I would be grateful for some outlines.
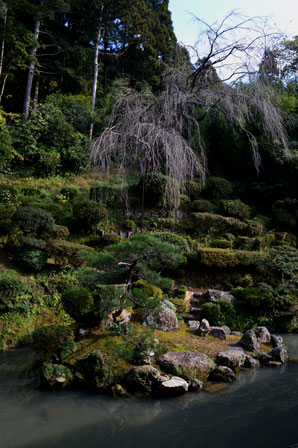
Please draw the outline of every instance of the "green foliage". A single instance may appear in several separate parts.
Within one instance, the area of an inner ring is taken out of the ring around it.
[[[215,326],[220,324],[220,320],[221,314],[221,310],[220,306],[216,303],[205,303],[202,305],[201,312],[201,316],[199,316],[203,319],[207,319],[210,324]]]
[[[184,285],[180,285],[177,289],[176,294],[177,298],[181,300],[185,300],[187,291],[187,287]]]
[[[24,269],[29,271],[40,272],[44,267],[47,261],[47,255],[44,251],[36,249],[34,250],[26,250],[20,249],[16,255],[16,259]]]
[[[193,201],[191,205],[192,210],[195,212],[211,213],[213,210],[213,205],[210,201],[203,199],[200,199]]]
[[[197,233],[202,234],[220,235],[223,233],[231,233],[235,235],[242,234],[246,232],[249,225],[235,218],[229,217],[224,217],[220,215],[208,213],[191,213],[191,221],[187,218],[188,226],[191,222],[192,229],[196,231]]]
[[[180,235],[175,233],[169,232],[154,232],[152,235],[157,238],[158,238],[163,241],[170,243],[180,248],[181,252],[188,252],[190,248],[187,239]]]
[[[247,235],[251,237],[254,237],[262,235],[263,231],[263,223],[257,220],[246,220],[247,227],[246,230]]]
[[[249,218],[251,211],[250,207],[238,199],[234,200],[220,200],[219,203],[219,211],[222,215],[237,218],[241,220],[244,220]]]
[[[88,229],[97,224],[101,221],[107,218],[108,212],[105,206],[101,203],[91,200],[86,199],[84,200],[79,200],[74,203],[73,210],[73,215],[78,225],[82,226],[83,228]]]
[[[13,157],[13,149],[12,144],[11,137],[7,128],[6,127],[6,123],[1,110],[0,111],[0,172],[4,172],[4,171],[8,170],[11,161]]]
[[[48,243],[47,248],[47,254],[49,258],[54,258],[56,264],[62,267],[68,264],[77,267],[81,265],[83,261],[79,255],[79,252],[83,250],[88,251],[93,251],[90,247],[76,243],[71,242],[67,241],[55,240],[57,241],[52,241]]]
[[[122,204],[121,190],[121,186],[116,184],[96,184],[90,188],[89,197],[90,200],[98,202],[103,204],[109,208],[116,208],[121,206]]]
[[[70,201],[74,199],[78,196],[79,192],[78,188],[71,186],[67,187],[63,187],[60,191],[60,194],[64,196],[67,201]]]
[[[37,357],[38,363],[49,362],[63,362],[66,358],[72,354],[76,347],[74,343],[74,336],[72,328],[68,326],[54,325],[50,325],[39,328],[33,332],[33,349]]]
[[[274,303],[274,297],[271,292],[267,291],[267,292],[262,289],[258,288],[251,287],[245,288],[238,287],[232,292],[238,299],[242,301],[244,306],[250,311],[255,313],[260,311],[264,312],[268,312],[273,307]]]
[[[23,159],[23,164],[34,169],[35,173],[41,175],[53,175],[59,172],[69,172],[77,168],[77,170],[86,164],[87,146],[88,141],[87,137],[74,130],[73,126],[69,123],[61,110],[57,105],[48,102],[39,105],[36,112],[31,114],[30,118],[25,123],[19,120],[17,129],[14,135],[14,144],[16,149]]]
[[[233,246],[233,242],[229,240],[225,239],[223,239],[217,238],[219,239],[213,239],[210,244],[213,248],[231,249]]]
[[[62,389],[66,387],[73,380],[73,376],[69,368],[61,364],[44,363],[40,372],[41,384],[51,389],[51,390],[56,389]],[[61,377],[63,380],[62,382],[57,380],[58,377],[61,381]]]
[[[134,294],[136,289],[140,291],[144,294],[149,296],[147,297],[153,297],[157,298],[161,300],[163,295],[161,290],[160,288],[149,283],[144,280],[138,280],[132,284],[132,294]]]
[[[266,257],[266,254],[259,252],[253,252],[237,250],[222,249],[210,248],[200,248],[197,253],[189,254],[188,258],[194,262],[207,267],[228,268],[239,266],[256,266],[262,262],[263,262]]]
[[[12,217],[12,223],[20,227],[24,233],[36,233],[40,234],[44,232],[52,232],[55,228],[55,223],[53,217],[48,213],[41,209],[30,207],[19,207],[16,211]]]
[[[26,281],[10,272],[5,272],[0,274],[0,312],[2,313],[16,310],[20,312],[28,312],[31,300],[32,300],[32,291]]]
[[[94,301],[92,295],[88,289],[80,286],[75,287],[65,290],[62,294],[61,299],[64,307],[67,313],[77,321],[78,321],[87,314],[91,312],[94,308]]]
[[[230,197],[232,193],[233,189],[231,183],[227,180],[223,178],[219,177],[209,177],[206,182],[206,188],[205,193],[208,198],[213,199],[225,199]]]
[[[219,305],[220,309],[220,313],[219,324],[222,325],[227,325],[230,329],[235,329],[237,325],[237,316],[235,308],[233,304],[227,300],[221,299],[220,299],[216,301],[217,305]]]

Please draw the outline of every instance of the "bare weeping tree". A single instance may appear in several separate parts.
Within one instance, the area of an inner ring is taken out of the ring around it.
[[[258,18],[243,18],[232,12],[220,22],[211,26],[199,19],[197,20],[202,29],[197,45],[191,49],[197,58],[193,65],[188,64],[177,68],[171,68],[165,71],[163,92],[157,98],[148,90],[137,92],[125,85],[114,104],[105,129],[92,145],[90,155],[90,163],[106,170],[116,165],[121,175],[125,176],[130,168],[140,165],[143,174],[161,170],[167,177],[165,195],[168,205],[177,209],[179,202],[179,195],[183,190],[186,181],[197,174],[204,181],[206,166],[205,148],[201,130],[201,122],[215,110],[219,110],[224,113],[228,121],[245,133],[251,145],[256,169],[260,168],[260,158],[256,139],[249,129],[249,125],[257,121],[262,128],[265,135],[273,141],[278,141],[286,150],[287,146],[287,134],[285,128],[285,115],[279,105],[275,86],[263,77],[258,76],[259,64],[266,48],[274,43],[277,37],[276,33],[268,32],[265,23]]]

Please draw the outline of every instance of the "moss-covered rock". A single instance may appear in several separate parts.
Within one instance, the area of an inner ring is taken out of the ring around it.
[[[41,384],[46,387],[53,390],[62,389],[70,385],[74,378],[73,374],[71,373],[70,369],[65,366],[60,364],[44,363],[42,367],[40,372],[40,376]]]

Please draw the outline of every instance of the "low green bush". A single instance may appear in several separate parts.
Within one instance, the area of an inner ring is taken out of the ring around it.
[[[24,233],[35,233],[40,234],[46,232],[52,232],[55,228],[55,223],[53,218],[50,214],[43,210],[38,208],[28,207],[19,207],[16,211],[12,217],[12,223],[20,227]]]
[[[53,258],[56,264],[62,267],[68,264],[77,267],[79,266],[84,262],[78,254],[80,251],[85,250],[89,251],[94,250],[87,246],[76,243],[65,241],[58,240],[56,241],[52,241],[48,243],[46,250],[49,258]]]
[[[181,300],[185,300],[187,291],[187,287],[185,285],[181,285],[177,288],[176,293],[176,297]]]
[[[221,239],[213,239],[210,244],[211,247],[214,248],[230,249],[233,247],[233,243],[231,240]]]
[[[73,216],[78,225],[86,229],[90,229],[93,226],[97,224],[101,221],[107,218],[108,212],[106,208],[102,203],[91,200],[85,199],[83,200],[79,200],[74,203],[73,208]]]
[[[108,208],[114,209],[122,206],[122,200],[121,185],[108,185],[102,184],[100,185],[96,185],[90,188],[89,195],[89,199],[103,204]]]
[[[188,255],[189,260],[204,266],[209,267],[225,268],[229,268],[237,266],[256,266],[263,262],[267,255],[267,254],[260,252],[253,252],[237,250],[226,249],[212,248],[200,248],[197,253],[192,253]]]
[[[248,224],[245,223],[235,218],[229,217],[224,217],[220,215],[208,213],[191,213],[190,219],[192,228],[199,233],[215,235],[221,235],[224,233],[231,233],[235,235],[241,235],[247,233]]]
[[[147,282],[148,281],[142,280],[138,280],[132,284],[132,292],[134,293],[135,290],[142,291],[143,294],[148,295],[148,297],[152,297],[157,298],[161,300],[163,296],[162,290],[158,287]]]
[[[228,216],[236,218],[242,220],[248,219],[250,215],[251,211],[250,207],[238,199],[234,200],[225,200],[225,199],[219,201],[219,213],[225,216]]]
[[[220,324],[221,310],[220,306],[216,303],[205,303],[202,305],[200,318],[203,319],[207,319],[210,324],[216,326]]]
[[[206,181],[206,188],[204,193],[208,198],[215,199],[225,199],[230,197],[232,193],[233,190],[232,185],[229,181],[223,178],[219,177],[209,177]]]
[[[5,272],[0,275],[0,312],[19,311],[28,311],[32,297],[32,290],[26,281],[22,278],[17,276],[9,272]]]
[[[152,236],[156,237],[162,240],[163,241],[173,244],[178,247],[184,252],[188,252],[190,248],[189,249],[189,244],[187,239],[180,235],[175,233],[169,232],[154,232],[153,234],[152,232]]]
[[[211,213],[213,210],[213,205],[210,201],[203,199],[199,199],[194,201],[193,201],[191,205],[191,209],[195,212],[202,212]]]
[[[48,256],[47,255],[44,251],[36,249],[28,250],[24,250],[22,249],[17,252],[16,257],[17,262],[26,270],[31,271],[38,272],[42,271],[42,270],[46,264]]]
[[[60,191],[60,195],[64,196],[67,201],[71,201],[78,197],[79,191],[80,190],[76,187],[70,186],[68,187],[63,187]]]
[[[87,314],[93,310],[94,306],[94,301],[92,295],[88,289],[80,286],[75,287],[65,290],[62,294],[61,298],[63,306],[67,313],[77,321],[78,321]]]

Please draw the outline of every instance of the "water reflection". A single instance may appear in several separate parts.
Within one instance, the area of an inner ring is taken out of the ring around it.
[[[236,383],[215,393],[188,394],[177,399],[151,400],[132,399],[128,400],[115,400],[105,397],[79,392],[69,392],[49,393],[37,390],[32,386],[32,379],[17,375],[30,353],[21,351],[13,351],[2,355],[0,378],[1,399],[0,418],[0,446],[4,448],[112,448],[116,447],[127,448],[135,447],[142,448],[175,448],[236,447],[246,448],[256,447],[285,448],[298,442],[298,365],[294,363],[280,368],[263,368],[241,373]],[[298,355],[298,336],[286,336],[293,356]]]

